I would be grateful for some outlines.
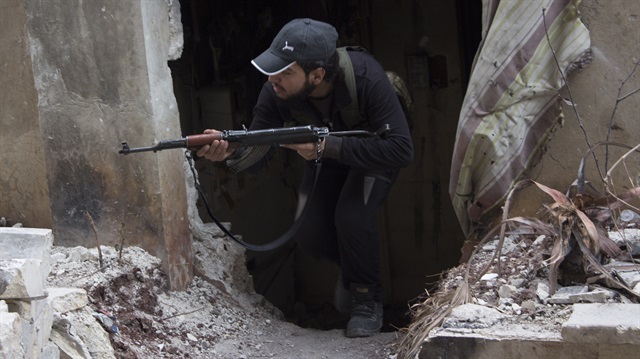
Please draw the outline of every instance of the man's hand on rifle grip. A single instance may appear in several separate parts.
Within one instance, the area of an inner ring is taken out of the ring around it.
[[[306,160],[317,160],[319,152],[321,154],[324,150],[325,142],[323,138],[319,143],[315,142],[302,143],[292,144],[282,144],[281,147],[282,147],[294,150],[301,156]]]
[[[216,162],[224,161],[226,159],[231,155],[232,155],[235,150],[230,148],[228,141],[220,140],[213,140],[213,142],[198,149],[196,153],[198,157],[203,157],[211,161]],[[204,131],[205,134],[218,133],[222,132],[212,129],[208,129]]]

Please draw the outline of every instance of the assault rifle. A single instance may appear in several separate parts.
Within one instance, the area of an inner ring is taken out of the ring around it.
[[[369,137],[382,135],[390,129],[389,125],[385,124],[378,131],[374,132],[363,130],[356,130],[338,131],[330,132],[327,127],[320,127],[308,125],[304,126],[289,127],[254,130],[226,130],[218,133],[190,135],[182,138],[160,141],[155,146],[131,148],[126,141],[122,141],[122,148],[119,153],[125,155],[132,153],[150,151],[155,152],[167,149],[184,148],[195,150],[216,140],[225,140],[237,147],[248,147],[264,145],[274,145],[311,142],[316,142],[327,136],[365,136]]]

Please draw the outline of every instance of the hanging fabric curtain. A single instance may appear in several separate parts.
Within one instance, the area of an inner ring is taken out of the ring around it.
[[[483,37],[473,65],[472,73],[460,114],[452,163],[449,192],[461,226],[468,238],[480,229],[482,216],[495,209],[503,202],[511,186],[526,175],[526,171],[536,163],[555,129],[563,120],[559,91],[564,84],[563,78],[573,69],[589,62],[591,57],[589,33],[579,18],[578,10],[579,0],[483,0]]]

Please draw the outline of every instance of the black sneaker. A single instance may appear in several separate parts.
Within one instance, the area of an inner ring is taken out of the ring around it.
[[[383,306],[381,302],[376,301],[371,289],[365,286],[351,285],[351,293],[353,300],[353,305],[351,311],[351,317],[347,325],[346,336],[351,338],[360,337],[368,337],[373,335],[379,333],[383,323]]]

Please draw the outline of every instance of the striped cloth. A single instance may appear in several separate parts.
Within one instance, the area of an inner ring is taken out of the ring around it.
[[[558,91],[564,84],[560,68],[565,76],[578,65],[586,64],[590,59],[590,36],[578,16],[579,0],[483,0],[483,39],[475,58],[470,81],[460,114],[452,162],[449,192],[459,221],[467,238],[479,230],[484,215],[497,208],[504,200],[511,186],[526,175],[526,171],[540,158],[547,142],[557,126],[563,119]]]

